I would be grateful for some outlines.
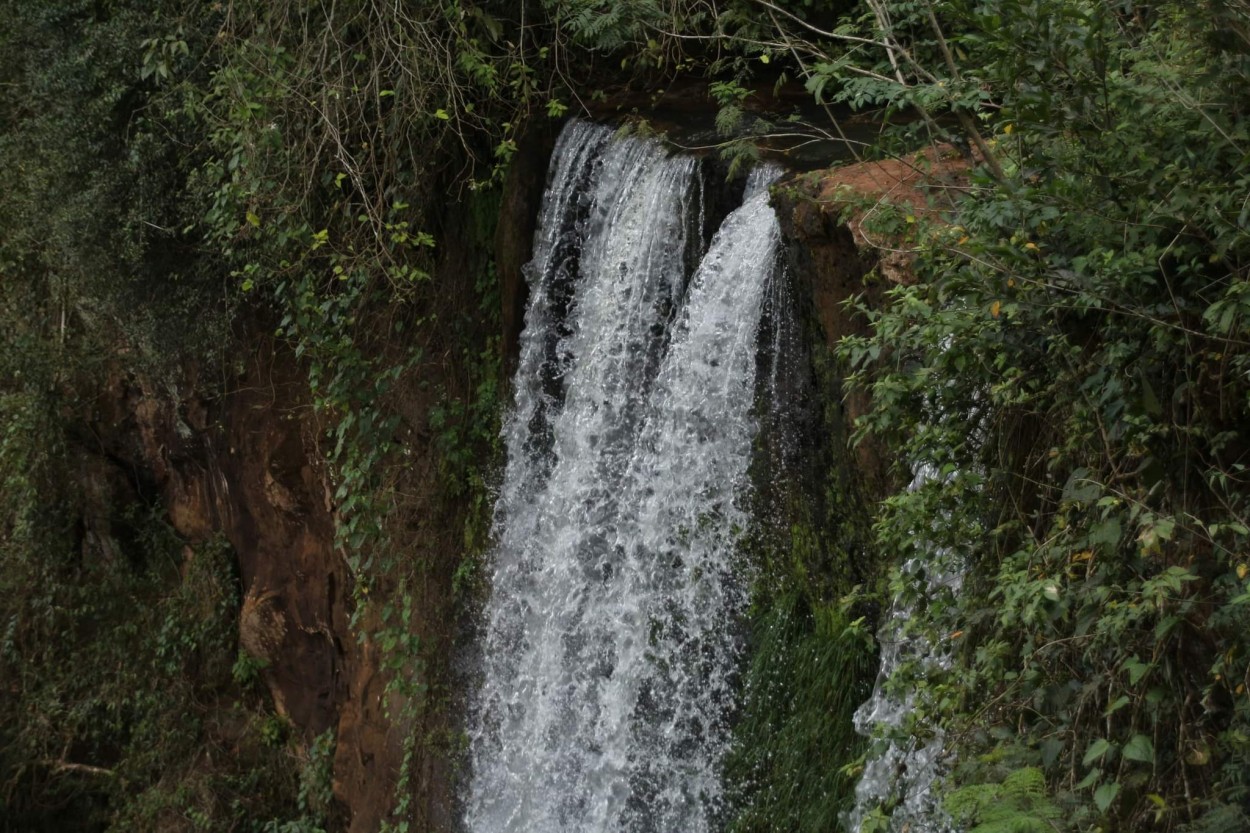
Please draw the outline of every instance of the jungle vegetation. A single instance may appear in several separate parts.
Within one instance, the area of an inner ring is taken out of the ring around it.
[[[948,671],[916,669],[894,683],[916,691],[915,734],[943,726],[954,764],[942,788],[947,810],[967,831],[1235,831],[1250,829],[1250,6],[1245,0],[633,0],[338,1],[4,0],[0,3],[0,328],[7,336],[0,358],[0,830],[326,830],[342,824],[330,792],[331,738],[306,738],[276,715],[234,631],[242,592],[228,545],[205,545],[188,568],[156,495],[139,477],[103,508],[83,458],[92,401],[117,374],[169,379],[183,360],[225,361],[244,323],[264,322],[303,363],[339,505],[337,538],[355,577],[362,633],[393,656],[397,678],[422,672],[421,645],[405,637],[412,566],[389,541],[386,518],[398,460],[391,386],[420,369],[425,346],[448,337],[475,382],[439,404],[430,417],[448,493],[481,506],[501,407],[495,276],[438,274],[446,202],[475,200],[489,216],[523,135],[627,89],[656,90],[678,78],[699,79],[716,103],[727,155],[745,162],[768,133],[838,136],[840,118],[870,113],[883,127],[863,158],[905,158],[933,144],[953,144],[973,166],[966,185],[924,214],[878,205],[873,226],[912,256],[914,277],[862,306],[872,334],[844,341],[835,360],[846,383],[870,391],[874,407],[858,427],[896,453],[895,490],[867,504],[872,524],[844,542],[879,567],[866,584],[820,578],[822,560],[797,532],[792,557],[769,560],[772,583],[755,608],[764,662],[752,689],[775,692],[745,704],[738,830],[828,831],[846,807],[863,748],[827,744],[829,731],[850,734],[828,692],[872,672],[871,626],[854,612],[911,597],[922,611],[911,624],[951,651]],[[960,594],[935,593],[896,566],[914,555],[945,558],[967,574]],[[763,89],[801,83],[824,116],[759,112]],[[485,511],[467,516],[466,550],[481,549]],[[403,831],[410,780],[400,778],[391,825]],[[421,680],[401,679],[398,692],[422,709]],[[112,532],[93,535],[88,520],[103,518]]]

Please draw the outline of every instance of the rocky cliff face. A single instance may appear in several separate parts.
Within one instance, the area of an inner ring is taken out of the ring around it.
[[[332,728],[338,737],[335,777],[335,795],[364,820],[379,817],[365,808],[388,808],[392,742],[380,709],[380,680],[376,655],[351,632],[351,579],[335,547],[330,491],[318,450],[319,425],[311,407],[304,374],[289,354],[265,336],[252,331],[240,339],[252,353],[239,361],[234,379],[211,378],[206,368],[189,366],[175,384],[161,390],[136,377],[116,375],[96,402],[91,429],[100,446],[88,465],[114,483],[135,482],[158,493],[171,525],[187,543],[188,558],[196,545],[222,535],[236,553],[243,595],[239,626],[239,647],[264,664],[261,674],[271,693],[277,712],[289,719],[306,741]]]
[[[440,459],[429,413],[441,398],[460,398],[478,384],[450,349],[434,351],[395,387],[392,402],[402,419],[389,532],[398,551],[410,557],[416,586],[412,626],[423,648],[425,700],[414,721],[395,726],[398,702],[386,703],[388,675],[377,645],[360,635],[378,624],[369,617],[354,623],[353,576],[336,545],[333,487],[321,449],[326,426],[314,409],[305,368],[264,323],[254,323],[239,330],[229,368],[186,364],[176,379],[160,383],[118,370],[112,375],[91,408],[81,468],[87,498],[82,525],[93,546],[107,550],[116,532],[109,524],[115,506],[158,502],[192,559],[196,545],[224,536],[237,558],[242,595],[238,634],[239,648],[264,665],[260,673],[278,713],[289,720],[304,745],[330,729],[336,739],[333,789],[352,831],[375,831],[393,808],[405,737],[421,736],[412,770],[413,817],[434,831],[453,828],[454,720],[458,699],[452,661],[460,629],[451,578],[463,555],[466,508],[460,499],[440,494]],[[521,268],[527,260],[552,137],[541,130],[528,140],[505,190],[501,213],[516,220],[500,224],[493,251],[472,244],[482,232],[468,212],[450,212],[439,272],[446,301],[466,319],[449,325],[483,329],[484,322],[470,322],[475,303],[472,277],[493,259],[501,277],[504,333],[482,332],[470,337],[514,346],[525,292]]]

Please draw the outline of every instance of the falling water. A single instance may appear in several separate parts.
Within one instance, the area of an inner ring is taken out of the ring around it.
[[[921,672],[947,666],[949,660],[942,646],[934,646],[924,634],[912,632],[907,625],[916,614],[919,600],[932,597],[941,592],[958,592],[963,575],[948,553],[934,552],[926,558],[912,558],[900,567],[904,580],[920,592],[894,599],[889,618],[877,634],[881,650],[880,670],[872,695],[854,714],[854,726],[860,734],[877,739],[879,744],[869,756],[856,789],[855,802],[844,822],[850,833],[864,833],[866,820],[881,807],[890,807],[888,829],[892,833],[951,833],[953,828],[934,789],[945,769],[945,741],[940,726],[923,727],[926,737],[913,733],[916,727],[907,725],[917,706],[914,693],[891,688],[891,678],[910,662]],[[935,475],[924,467],[917,474],[910,488],[917,489]],[[923,530],[916,530],[917,540],[924,540]]]
[[[730,214],[702,252],[703,190],[693,158],[671,155],[657,141],[614,138],[606,128],[573,121],[558,140],[527,279],[531,290],[516,380],[516,403],[504,430],[508,459],[495,517],[496,547],[491,595],[484,612],[480,689],[470,717],[471,784],[466,799],[465,824],[472,833],[608,833],[697,833],[713,829],[724,804],[718,769],[729,740],[727,721],[737,649],[734,626],[745,604],[746,575],[733,554],[748,520],[743,509],[755,425],[749,412],[755,384],[757,330],[780,233],[765,188],[776,171],[753,172],[742,205]]]

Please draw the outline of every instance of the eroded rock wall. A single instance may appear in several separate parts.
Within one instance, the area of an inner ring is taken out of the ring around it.
[[[380,709],[381,680],[373,651],[356,638],[351,628],[351,577],[335,546],[330,490],[318,449],[319,425],[302,371],[286,349],[256,329],[240,334],[245,351],[221,379],[222,367],[185,366],[179,379],[161,387],[131,375],[115,374],[96,402],[90,427],[99,447],[87,468],[110,473],[114,494],[125,494],[121,483],[135,483],[158,494],[171,525],[187,543],[190,558],[195,546],[219,535],[227,539],[237,557],[243,596],[238,632],[240,647],[265,665],[261,672],[278,713],[288,718],[305,742],[330,729],[336,733],[335,791],[355,819],[376,820],[375,808],[389,807],[390,760],[396,745]],[[354,829],[372,829],[369,823],[353,825]]]

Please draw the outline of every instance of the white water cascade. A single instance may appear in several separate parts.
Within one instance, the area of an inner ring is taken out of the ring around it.
[[[492,591],[483,614],[479,688],[469,720],[471,778],[465,801],[465,826],[472,833],[698,833],[715,829],[725,803],[719,768],[730,737],[725,713],[733,698],[739,623],[749,578],[735,559],[735,545],[749,520],[743,508],[755,426],[751,415],[761,312],[780,233],[765,188],[774,171],[752,173],[743,199],[702,251],[703,191],[695,159],[673,155],[653,140],[613,138],[610,129],[574,121],[557,142],[527,280],[530,288],[512,411],[504,430],[508,458],[496,510]]]

